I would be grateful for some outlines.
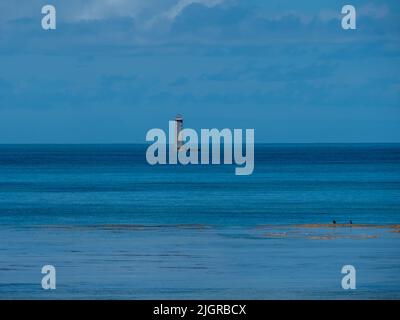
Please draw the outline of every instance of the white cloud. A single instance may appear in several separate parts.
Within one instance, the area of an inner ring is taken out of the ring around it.
[[[196,3],[201,4],[208,7],[213,7],[224,2],[224,0],[179,0],[177,4],[176,4],[168,10],[165,14],[165,15],[168,19],[173,20],[188,6]]]
[[[179,2],[178,0],[67,0],[51,0],[52,4],[56,7],[59,18],[68,21],[95,20],[119,17],[131,17],[141,19],[150,18],[168,10]],[[21,0],[21,3],[18,3],[18,10],[13,0],[0,0],[0,21],[12,20],[22,18],[32,18],[41,14],[41,9],[44,2],[41,0]]]
[[[142,22],[146,22],[152,24],[158,20],[161,19],[172,21],[189,5],[197,3],[208,7],[212,7],[224,2],[226,0],[88,0],[84,1],[80,0],[70,0],[68,5],[71,9],[68,18],[75,21],[84,20],[90,20],[103,19],[115,17],[131,17],[137,19]]]
[[[185,8],[193,4],[199,4],[203,5],[207,7],[212,7],[216,6],[225,2],[225,0],[180,0],[168,9],[156,15],[146,22],[144,26],[145,29],[151,29],[155,27],[161,28],[169,25],[183,12]]]
[[[129,17],[138,18],[147,12],[156,12],[158,7],[162,7],[162,2],[158,0],[150,0],[146,1],[136,0],[88,0],[84,1],[80,0],[73,0],[68,3],[68,19],[77,21],[82,20],[91,20],[104,19],[116,17]],[[172,2],[169,0],[163,2]]]

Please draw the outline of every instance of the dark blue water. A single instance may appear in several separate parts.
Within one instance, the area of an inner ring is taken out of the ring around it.
[[[145,145],[0,145],[0,299],[82,299],[86,298],[111,299],[283,299],[361,299],[400,298],[400,228],[386,225],[400,223],[400,144],[358,145],[255,145],[255,172],[249,176],[236,176],[233,165],[178,165],[150,166],[145,160]],[[57,290],[44,291],[41,286],[41,267],[48,264],[55,265],[57,272]],[[357,290],[346,291],[341,288],[341,268],[349,263],[357,269]],[[338,223],[352,220],[354,224],[380,224],[368,227],[299,227],[292,224],[330,223],[334,218]]]
[[[384,144],[376,145],[334,144],[312,145],[257,145],[255,153],[255,172],[249,176],[236,176],[232,165],[179,165],[149,166],[145,158],[146,145],[0,145],[0,224],[54,224],[111,223],[174,224],[181,223],[226,225],[235,226],[261,224],[318,223],[352,220],[356,223],[396,223],[400,221],[400,144]]]

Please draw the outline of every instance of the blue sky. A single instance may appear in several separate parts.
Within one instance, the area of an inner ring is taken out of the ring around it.
[[[147,130],[156,127],[167,128],[169,120],[177,113],[184,114],[187,128],[255,128],[257,142],[400,142],[400,1],[329,1],[307,0],[302,1],[176,0],[93,0],[45,1],[31,0],[19,1],[3,0],[0,4],[0,143],[83,143],[144,142]],[[57,31],[44,31],[41,27],[41,6],[52,3],[57,8]],[[340,9],[346,4],[353,4],[357,10],[357,30],[342,30]]]

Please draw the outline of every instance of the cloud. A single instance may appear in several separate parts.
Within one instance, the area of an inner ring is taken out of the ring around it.
[[[144,29],[149,30],[154,28],[161,29],[170,27],[178,16],[182,14],[185,9],[190,6],[195,4],[211,8],[221,4],[225,2],[225,0],[179,0],[178,2],[165,11],[161,13],[156,15],[149,20],[144,24]]]
[[[192,4],[200,4],[209,7],[213,7],[226,1],[224,0],[149,0],[145,1],[141,0],[87,0],[83,2],[80,0],[70,0],[68,4],[69,10],[68,18],[75,21],[86,20],[94,20],[121,17],[131,17],[140,20],[144,20],[148,19],[148,21],[164,18],[172,21],[180,14],[184,11],[184,9]]]
[[[165,13],[165,15],[168,19],[173,20],[188,6],[192,4],[201,4],[208,7],[213,7],[224,2],[224,0],[181,0],[169,10]]]
[[[142,22],[147,22],[162,17],[172,21],[188,6],[194,3],[197,3],[209,7],[213,7],[226,1],[224,0],[123,0],[71,0],[67,1],[61,0],[53,0],[52,3],[57,9],[58,18],[64,21],[73,22],[108,19],[113,19],[121,17],[127,17],[134,18]],[[25,18],[40,17],[41,8],[44,4],[42,0],[22,0],[22,3],[18,5],[18,10],[16,10],[14,2],[10,0],[6,0],[0,2],[0,23],[6,21]]]
[[[168,9],[175,4],[178,0],[87,0],[52,0],[52,5],[56,6],[58,19],[68,22],[78,22],[84,20],[98,20],[122,17],[141,18],[151,17]],[[18,10],[13,0],[4,0],[0,2],[0,22],[8,21],[17,19],[26,18],[40,17],[42,7],[45,3],[41,0],[21,0],[18,4]]]

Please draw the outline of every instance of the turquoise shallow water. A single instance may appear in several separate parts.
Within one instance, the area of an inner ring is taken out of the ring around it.
[[[0,145],[0,298],[340,298],[400,298],[400,234],[388,229],[360,229],[348,228],[333,230],[295,229],[293,237],[288,225],[312,223],[348,222],[367,224],[400,224],[400,144],[325,144],[321,145],[256,145],[255,170],[252,176],[234,176],[234,166],[170,166],[150,166],[145,161],[145,145]],[[42,291],[40,269],[43,264],[54,264],[57,269],[58,288],[53,292]],[[350,292],[342,290],[340,269],[345,263],[357,266],[358,289]],[[282,230],[263,230],[264,225],[285,225]]]

